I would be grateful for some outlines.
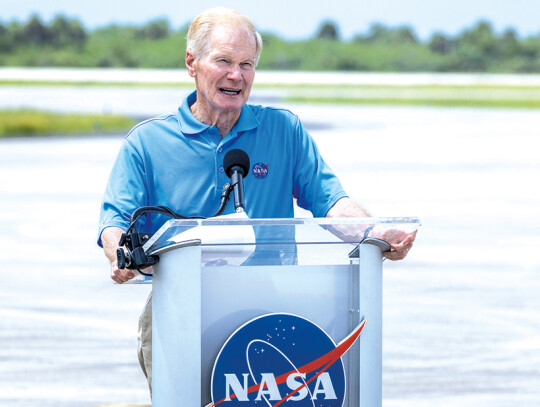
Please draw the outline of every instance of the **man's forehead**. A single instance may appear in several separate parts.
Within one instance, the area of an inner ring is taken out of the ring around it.
[[[256,47],[256,43],[255,36],[247,28],[239,26],[232,26],[229,24],[215,26],[211,33],[210,40],[211,48],[218,48],[229,47],[234,49],[239,47],[244,48],[253,48],[255,53]]]
[[[241,53],[235,48],[227,46],[222,47],[218,46],[210,49],[208,56],[213,59],[225,58],[230,59],[235,59],[233,60],[240,59],[246,61],[250,61],[254,62],[256,58],[255,52],[251,52]]]

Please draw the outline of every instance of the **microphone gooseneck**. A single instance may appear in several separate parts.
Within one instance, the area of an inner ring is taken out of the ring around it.
[[[250,162],[249,157],[245,151],[238,149],[234,149],[227,152],[223,161],[223,166],[228,177],[231,177],[231,185],[233,189],[234,200],[234,204],[236,212],[242,212],[245,208],[243,182],[243,178],[249,174]]]

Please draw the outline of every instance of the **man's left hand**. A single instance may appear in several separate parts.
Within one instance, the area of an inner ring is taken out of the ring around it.
[[[383,253],[383,256],[394,261],[404,259],[412,247],[416,236],[416,231],[411,232],[402,229],[392,228],[385,228],[382,226],[377,226],[369,233],[369,237],[378,238],[388,243],[391,247],[390,251]]]

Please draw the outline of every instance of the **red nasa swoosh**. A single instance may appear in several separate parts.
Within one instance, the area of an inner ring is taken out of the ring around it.
[[[289,394],[277,403],[272,406],[276,407],[290,398],[334,364],[340,357],[348,351],[358,338],[365,325],[366,320],[364,319],[348,336],[341,341],[335,349],[305,365],[297,369],[281,375],[276,378],[276,382],[278,385],[286,382],[288,376],[294,372],[298,372],[307,374],[312,372],[319,368],[323,367],[318,373],[309,380]],[[256,384],[248,388],[248,394],[259,390],[260,384]],[[225,401],[225,398],[215,403],[211,403],[206,407],[213,407]],[[237,396],[233,394],[229,396],[231,399]]]

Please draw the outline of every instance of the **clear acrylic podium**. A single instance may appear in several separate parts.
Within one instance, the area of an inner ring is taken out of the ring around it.
[[[214,219],[170,220],[144,245],[145,252],[160,256],[153,275],[153,325],[152,406],[157,407],[198,407],[211,405],[211,378],[214,362],[223,345],[234,331],[251,319],[270,313],[288,313],[306,318],[323,329],[337,344],[365,319],[365,325],[357,341],[341,358],[345,369],[346,391],[343,406],[348,407],[377,407],[382,405],[382,252],[390,248],[385,242],[370,238],[363,239],[363,230],[372,225],[393,229],[416,230],[420,222],[415,218],[366,218],[250,219],[234,215]],[[275,405],[265,400],[254,405]]]

